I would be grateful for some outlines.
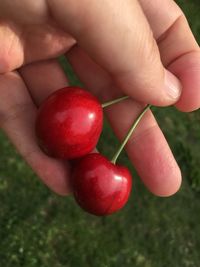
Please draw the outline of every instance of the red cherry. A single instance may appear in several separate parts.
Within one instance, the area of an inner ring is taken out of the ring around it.
[[[103,113],[101,105],[97,99],[87,91],[77,87],[65,87],[55,92],[47,98],[47,99],[40,107],[36,122],[36,133],[39,143],[45,152],[50,155],[55,157],[69,159],[80,157],[92,151],[97,143],[102,130],[103,118]]]
[[[122,208],[126,203],[128,199],[132,186],[132,182],[131,175],[127,168],[111,163],[108,159],[101,155],[97,153],[92,153],[94,154],[89,154],[83,157],[75,168],[72,178],[72,185],[75,199],[80,206],[89,213],[100,216],[107,215],[115,212]]]

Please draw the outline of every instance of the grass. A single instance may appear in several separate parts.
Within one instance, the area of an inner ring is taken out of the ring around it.
[[[200,228],[199,221],[200,199],[200,170],[199,166],[200,158],[199,152],[200,146],[200,127],[199,123],[200,116],[199,112],[184,114],[172,108],[154,109],[159,123],[164,132],[181,167],[184,179],[183,185],[179,193],[170,198],[159,198],[152,195],[144,188],[139,179],[135,179],[135,186],[129,203],[121,212],[106,218],[97,218],[82,212],[76,205],[72,197],[62,198],[49,191],[38,179],[17,153],[2,132],[0,132],[0,252],[0,266],[5,267],[112,267],[169,267],[200,267]],[[198,1],[186,2],[178,1],[185,10],[196,37],[200,39],[200,23],[199,16],[200,10]],[[109,157],[113,152],[113,146],[117,144],[107,123],[100,141],[100,149]],[[129,165],[134,172],[124,153],[121,161]]]

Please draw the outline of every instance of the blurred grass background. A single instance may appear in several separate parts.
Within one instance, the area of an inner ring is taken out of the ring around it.
[[[121,212],[106,218],[97,218],[81,211],[76,205],[72,197],[62,198],[49,191],[38,179],[17,153],[2,132],[0,132],[0,258],[0,267],[109,267],[166,267],[200,267],[200,155],[200,111],[187,114],[182,113],[173,108],[163,108],[153,110],[181,168],[184,179],[182,187],[178,194],[170,198],[158,198],[149,193],[140,182],[139,179],[135,179],[134,189],[129,203]],[[194,33],[200,43],[200,7],[199,0],[194,1],[177,1],[184,10]],[[106,123],[99,147],[107,156],[113,155],[113,147],[116,141],[108,125]],[[125,154],[120,161],[129,165],[134,172]],[[74,82],[73,73],[71,78]]]

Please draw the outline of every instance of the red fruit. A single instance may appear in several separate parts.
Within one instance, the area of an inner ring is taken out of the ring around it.
[[[47,98],[40,108],[36,122],[36,133],[39,143],[45,152],[51,156],[66,159],[70,159],[80,157],[90,152],[95,148],[102,130],[103,118],[103,113],[101,105],[95,97],[88,92],[78,87],[67,87],[58,90]]]
[[[92,214],[100,216],[107,215],[117,211],[123,207],[126,203],[128,199],[132,186],[132,182],[131,175],[127,168],[112,163],[102,155],[95,153],[84,156],[75,168],[72,178],[72,185],[75,199],[80,206],[86,211]]]

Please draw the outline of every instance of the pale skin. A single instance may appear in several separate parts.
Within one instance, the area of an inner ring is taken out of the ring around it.
[[[175,105],[180,110],[186,112],[198,109],[200,105],[200,49],[180,8],[172,0],[156,0],[152,1],[144,0],[119,0],[115,1],[105,0],[100,1],[86,0],[40,0],[36,1],[28,0],[0,0],[0,125],[20,153],[45,184],[58,194],[65,195],[70,192],[69,180],[71,172],[70,163],[50,158],[42,152],[38,146],[34,131],[34,124],[38,107],[47,96],[57,89],[69,84],[66,76],[56,60],[58,56],[65,54],[79,77],[89,91],[97,95],[101,102],[126,94],[130,96],[129,100],[108,108],[106,113],[117,136],[122,139],[143,106],[142,102],[160,106]],[[181,183],[181,172],[161,131],[152,113],[148,111],[127,146],[128,155],[142,180],[149,190],[158,196],[169,196],[177,192]]]

